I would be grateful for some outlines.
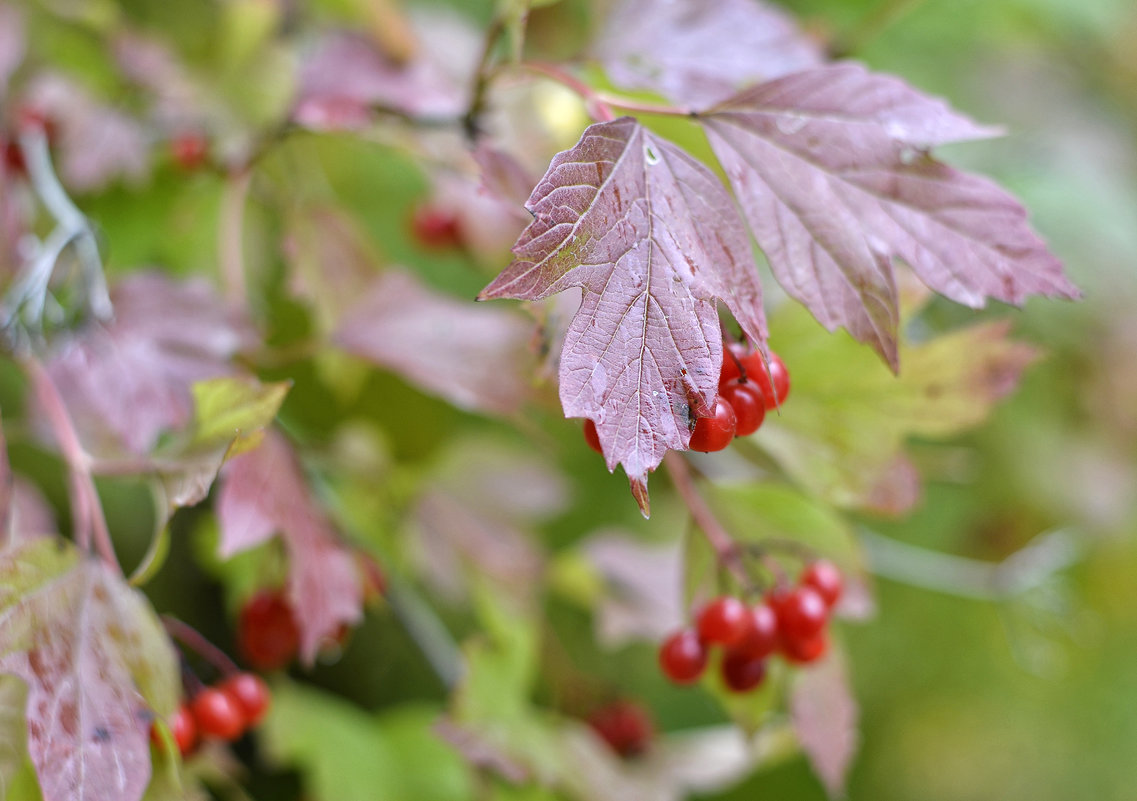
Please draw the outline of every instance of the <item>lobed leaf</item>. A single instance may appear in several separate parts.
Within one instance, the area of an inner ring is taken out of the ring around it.
[[[990,298],[1017,304],[1033,293],[1074,299],[1079,293],[1063,274],[1061,265],[1027,223],[1026,211],[1013,197],[986,179],[960,172],[932,159],[927,151],[936,145],[994,134],[894,77],[873,74],[858,64],[842,63],[803,71],[749,89],[710,109],[701,119],[756,238],[780,283],[830,330],[843,325],[859,340],[870,344],[897,370],[899,361],[897,350],[898,305],[893,260],[903,259],[930,288],[958,302],[978,308]]]
[[[858,745],[858,729],[859,709],[851,689],[843,655],[836,651],[819,664],[803,670],[795,682],[790,699],[791,719],[799,740],[815,771],[832,797],[843,795],[846,775]]]
[[[0,672],[17,676],[27,684],[27,743],[45,801],[135,801],[142,796],[151,775],[148,734],[153,714],[171,714],[179,699],[179,675],[172,647],[147,602],[100,562],[82,556],[53,538],[42,538],[6,548],[0,557]]]
[[[742,87],[821,64],[823,48],[800,29],[790,15],[774,5],[756,0],[623,0],[611,13],[594,50],[612,81],[623,88],[655,90],[677,103],[701,106],[723,100]]]
[[[686,449],[695,416],[707,414],[716,392],[723,351],[716,301],[722,299],[754,343],[764,347],[766,332],[760,285],[749,244],[729,194],[707,168],[670,142],[657,138],[631,118],[590,125],[574,148],[557,155],[527,203],[534,218],[514,247],[515,260],[481,293],[479,299],[508,297],[535,301],[573,287],[582,289],[583,299],[566,335],[559,368],[561,402],[566,416],[594,419],[610,471],[622,463],[643,512],[648,514],[647,474],[659,464],[668,449]]]

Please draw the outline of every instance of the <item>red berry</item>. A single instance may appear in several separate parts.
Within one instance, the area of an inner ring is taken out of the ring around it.
[[[822,631],[812,637],[798,640],[784,640],[781,644],[781,652],[788,661],[800,664],[806,664],[814,662],[824,657],[828,649],[828,638],[826,633]]]
[[[300,634],[291,607],[283,596],[277,591],[262,591],[249,600],[241,611],[238,622],[238,642],[245,661],[258,670],[273,670],[287,665],[295,656],[299,648]]]
[[[700,611],[697,621],[697,630],[700,640],[707,644],[718,644],[728,647],[736,646],[747,637],[752,625],[752,617],[749,610],[740,599],[728,596],[723,596],[714,600]]]
[[[607,705],[597,710],[590,715],[587,722],[594,731],[616,754],[625,759],[639,755],[647,749],[654,732],[654,727],[647,711],[643,706],[631,701],[622,700]]]
[[[743,367],[742,362],[749,353],[745,345],[738,343],[733,343],[724,348],[722,365],[719,382],[721,386],[740,378]]]
[[[181,703],[170,719],[168,724],[171,735],[181,755],[186,756],[196,747],[198,733],[197,725],[187,704]],[[156,724],[152,724],[150,735],[151,742],[156,746],[163,747],[163,741]]]
[[[22,151],[17,141],[13,140],[9,141],[0,141],[0,147],[2,147],[5,170],[11,176],[26,176],[27,170]]]
[[[457,217],[453,212],[429,205],[422,205],[415,209],[412,220],[412,232],[419,243],[428,248],[437,249],[461,247],[462,242],[461,232]]]
[[[764,420],[766,409],[764,396],[756,384],[750,381],[743,383],[736,378],[724,385],[720,385],[720,396],[729,403],[735,413],[736,421],[735,436],[747,436],[758,430]]]
[[[754,659],[764,659],[776,650],[778,643],[778,627],[777,618],[773,609],[767,603],[760,603],[748,609],[750,624],[747,632],[742,640],[730,648],[730,653]]]
[[[810,639],[823,630],[828,618],[828,608],[822,596],[813,588],[806,586],[799,586],[787,594],[778,597],[773,604],[778,620],[779,632],[783,641],[801,641]]]
[[[721,671],[724,682],[729,690],[740,693],[749,691],[760,685],[765,678],[767,671],[766,660],[762,658],[755,658],[732,650],[726,654],[722,662]]]
[[[707,653],[703,644],[693,630],[683,629],[670,636],[662,643],[659,653],[659,663],[663,674],[676,684],[688,684],[697,680],[705,670],[707,663]]]
[[[689,449],[704,452],[721,451],[729,445],[734,436],[736,427],[736,420],[734,411],[730,404],[721,397],[716,397],[713,408],[712,416],[708,417],[698,418],[690,438]]]
[[[192,715],[202,736],[229,741],[237,740],[243,733],[247,724],[245,715],[237,701],[228,694],[219,689],[208,687],[199,692],[191,702]]]
[[[198,133],[181,133],[174,137],[170,143],[171,155],[176,164],[184,170],[193,171],[204,165],[208,156],[208,143],[205,137]]]
[[[603,455],[603,451],[600,443],[597,429],[595,423],[590,419],[586,419],[583,426],[583,433],[586,443],[596,452]]]
[[[748,378],[757,383],[765,398],[767,411],[783,405],[790,390],[790,380],[788,371],[784,363],[778,355],[771,353],[769,364],[769,375],[759,355],[755,354],[755,364],[752,369],[747,363]]]
[[[256,725],[262,720],[270,705],[271,695],[268,687],[264,680],[252,673],[238,673],[224,680],[218,688],[237,703],[244,715],[247,726],[251,727]]]
[[[810,563],[802,575],[800,581],[801,585],[813,588],[823,599],[829,608],[834,607],[841,596],[843,591],[843,579],[840,571],[831,561],[820,559]]]

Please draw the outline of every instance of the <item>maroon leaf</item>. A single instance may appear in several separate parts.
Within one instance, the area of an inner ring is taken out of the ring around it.
[[[596,51],[613,82],[625,88],[654,90],[681,104],[704,106],[724,99],[742,87],[822,64],[822,48],[799,29],[790,14],[758,0],[624,0],[610,16]]]
[[[97,191],[117,178],[124,177],[130,180],[140,180],[148,169],[148,137],[138,121],[113,108],[103,105],[78,85],[63,77],[48,75],[37,79],[29,89],[27,102],[41,111],[56,124],[59,134],[60,172],[65,184],[76,191]]]
[[[234,373],[228,359],[251,340],[251,332],[241,320],[226,310],[207,283],[200,281],[177,284],[156,273],[136,273],[123,281],[111,292],[116,317],[106,328],[91,328],[80,338],[63,344],[50,361],[47,369],[65,401],[86,448],[95,455],[144,454],[153,446],[160,433],[186,425],[193,415],[192,382]]]
[[[172,648],[144,599],[98,561],[83,558],[53,539],[41,539],[8,548],[0,556],[0,672],[14,674],[27,682],[28,749],[39,779],[44,801],[135,801],[141,797],[150,778],[151,762],[148,731],[153,714],[170,714],[177,701],[178,675]]]
[[[683,561],[680,547],[676,544],[650,545],[621,533],[613,533],[593,535],[584,545],[587,557],[604,578],[607,591],[597,610],[598,640],[611,647],[617,647],[631,640],[660,641],[683,625]]]
[[[842,795],[847,771],[858,744],[858,705],[852,696],[843,656],[839,653],[834,653],[821,664],[804,670],[798,677],[794,685],[790,702],[793,725],[799,739],[815,771],[826,787],[831,796]]]
[[[374,283],[370,291],[345,315],[334,339],[349,352],[395,371],[424,390],[444,398],[459,407],[506,415],[519,409],[527,397],[532,357],[528,345],[533,333],[532,324],[521,315],[506,310],[475,307],[427,289],[408,273],[387,273]]]
[[[482,186],[488,192],[508,203],[515,204],[521,212],[536,181],[526,168],[510,153],[490,146],[483,141],[474,149],[472,156],[482,171]]]
[[[687,448],[693,416],[707,414],[716,393],[723,352],[716,299],[723,300],[752,340],[764,348],[766,332],[761,293],[749,243],[732,202],[719,180],[705,167],[670,142],[657,138],[629,117],[588,127],[575,147],[557,155],[527,204],[535,218],[514,247],[515,261],[482,292],[480,299],[507,297],[536,300],[576,286],[583,290],[583,300],[566,336],[560,363],[560,396],[566,417],[585,417],[595,420],[609,470],[622,463],[642,509],[647,514],[647,473],[659,464],[667,450]]]
[[[222,471],[222,481],[216,508],[221,534],[219,553],[224,558],[256,546],[279,534],[288,550],[290,561],[288,593],[301,633],[301,657],[311,663],[324,643],[336,637],[342,626],[353,624],[361,618],[362,588],[354,557],[342,543],[330,520],[312,497],[295,453],[282,435],[269,431],[261,446],[230,461]]]
[[[942,101],[923,95],[895,78],[871,74],[859,65],[846,63],[805,71],[747,90],[708,111],[703,120],[713,147],[778,280],[830,330],[843,325],[859,340],[870,343],[897,369],[897,293],[891,260],[903,258],[929,287],[958,302],[978,308],[989,297],[1018,304],[1032,293],[1072,298],[1079,293],[1063,276],[1061,265],[1027,224],[1025,210],[1008,194],[985,179],[959,172],[931,159],[926,150],[941,143],[987,136],[993,133],[949,109]]]

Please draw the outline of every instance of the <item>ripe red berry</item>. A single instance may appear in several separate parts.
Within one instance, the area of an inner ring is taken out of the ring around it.
[[[754,659],[763,659],[773,653],[778,645],[778,627],[777,618],[773,609],[767,603],[760,603],[748,609],[750,624],[747,632],[743,639],[730,648],[730,653]]]
[[[249,600],[242,609],[238,621],[238,644],[245,661],[257,670],[273,670],[287,665],[295,656],[299,648],[300,634],[291,607],[285,598],[278,591],[262,591]]]
[[[702,609],[698,616],[696,625],[699,638],[703,643],[722,645],[730,648],[740,643],[748,636],[753,622],[750,611],[740,599],[728,596],[723,596],[714,600]]]
[[[736,420],[734,411],[730,404],[721,397],[716,397],[713,408],[712,416],[708,417],[698,418],[690,439],[689,449],[704,452],[721,451],[729,445],[734,436],[736,427]]]
[[[724,682],[729,690],[740,693],[750,691],[762,683],[766,676],[767,670],[766,660],[762,658],[756,658],[734,651],[726,653],[721,665],[721,671]]]
[[[171,735],[177,748],[182,756],[189,754],[197,744],[198,730],[192,713],[186,704],[182,703],[171,717],[168,724]],[[163,740],[159,732],[157,724],[152,724],[150,734],[151,741],[155,746],[163,747]]]
[[[17,140],[6,141],[0,140],[0,147],[3,151],[3,159],[5,170],[9,177],[16,176],[23,177],[27,175],[27,170],[22,151]]]
[[[830,561],[823,559],[818,559],[807,566],[800,579],[800,584],[813,588],[823,599],[829,608],[834,607],[842,595],[843,589],[843,580],[840,570]]]
[[[750,381],[743,383],[736,379],[720,386],[720,396],[729,403],[735,413],[736,421],[735,436],[748,436],[758,430],[764,420],[766,409],[764,396],[756,384]]]
[[[694,630],[683,629],[670,636],[662,643],[659,653],[659,662],[662,672],[673,682],[679,684],[689,684],[699,679],[707,666],[707,651]]]
[[[245,715],[237,701],[228,694],[217,688],[207,687],[202,690],[193,698],[190,707],[198,729],[203,737],[210,737],[227,741],[237,740],[243,733],[247,724]]]
[[[192,171],[204,166],[208,156],[208,143],[205,137],[195,132],[187,132],[176,135],[170,142],[171,155],[175,163],[181,168],[187,171]]]
[[[826,632],[822,631],[812,637],[798,640],[783,640],[780,648],[781,652],[788,661],[799,664],[807,664],[820,660],[826,653],[828,649],[828,638]]]
[[[828,618],[828,607],[820,594],[810,586],[799,586],[787,594],[777,597],[773,604],[777,616],[779,632],[783,641],[803,641],[812,638],[823,630]]]
[[[255,726],[262,720],[270,705],[271,695],[268,687],[264,680],[252,673],[239,673],[229,677],[222,682],[218,688],[237,703],[244,715],[248,727]]]
[[[590,727],[619,756],[626,759],[642,754],[647,748],[654,734],[654,727],[650,716],[644,707],[632,701],[622,700],[614,702],[594,711],[587,720]]]
[[[738,343],[733,343],[724,348],[722,365],[719,382],[722,386],[741,377],[741,369],[746,369],[742,362],[749,353],[745,345]]]
[[[788,371],[784,363],[777,354],[771,353],[768,367],[769,375],[759,355],[755,354],[755,364],[753,368],[747,363],[748,378],[758,384],[765,398],[767,410],[774,409],[784,404],[790,389],[790,380]]]
[[[412,220],[412,233],[420,244],[431,249],[440,249],[461,247],[462,237],[457,217],[453,212],[427,204],[415,209]]]
[[[595,423],[590,419],[586,419],[583,426],[583,433],[586,443],[596,452],[603,455],[603,451],[600,443],[597,429]]]

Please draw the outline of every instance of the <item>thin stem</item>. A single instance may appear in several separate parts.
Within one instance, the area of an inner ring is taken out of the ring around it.
[[[182,621],[168,615],[161,615],[161,621],[167,633],[188,647],[216,668],[224,675],[229,676],[242,672],[240,667],[223,651],[213,644],[194,628]]]
[[[498,15],[487,30],[484,39],[467,112],[463,117],[462,124],[467,137],[471,142],[475,142],[481,134],[480,119],[485,110],[486,97],[489,88],[492,72],[490,68],[494,47],[504,31],[504,20]]]
[[[1081,548],[1071,533],[1065,530],[1057,530],[1037,538],[1023,548],[996,564],[929,550],[894,540],[862,527],[859,537],[866,550],[871,572],[896,581],[947,594],[989,601],[1003,601],[1038,587],[1055,574],[1077,562],[1081,555]]]
[[[701,531],[714,551],[719,564],[729,570],[741,587],[748,591],[752,589],[752,582],[741,561],[741,553],[735,541],[722,525],[697,490],[692,473],[686,461],[679,453],[672,451],[666,454],[663,463],[668,474],[688,509],[694,521]]]
[[[684,108],[644,102],[623,96],[601,91],[593,91],[593,97],[607,105],[636,113],[650,114],[677,117],[693,117],[698,115],[695,111]]]
[[[243,308],[246,302],[246,285],[243,246],[244,214],[251,181],[251,169],[243,168],[229,174],[227,180],[220,211],[218,253],[222,282],[227,300],[236,307]]]
[[[92,540],[103,561],[118,574],[122,572],[115,553],[104,513],[91,470],[91,459],[83,448],[65,405],[48,373],[36,359],[26,358],[20,362],[31,383],[40,405],[52,429],[70,473],[72,514],[76,543],[82,550],[90,550]]]
[[[598,97],[598,93],[590,86],[556,65],[540,62],[526,62],[520,65],[522,68],[564,85],[582,97],[585,101],[591,116],[599,121],[610,121],[616,118],[608,103]]]

